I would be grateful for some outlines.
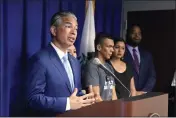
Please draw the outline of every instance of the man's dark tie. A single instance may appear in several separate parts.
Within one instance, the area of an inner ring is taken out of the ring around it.
[[[137,72],[139,75],[139,64],[140,66],[139,61],[137,54],[136,53],[136,49],[133,49],[134,64]]]

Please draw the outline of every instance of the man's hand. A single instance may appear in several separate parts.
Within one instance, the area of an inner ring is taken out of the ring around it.
[[[136,94],[139,95],[146,94],[148,92],[141,91],[137,91]]]
[[[70,106],[71,110],[79,109],[79,108],[91,105],[92,104],[95,102],[94,95],[93,93],[86,94],[82,96],[76,96],[76,95],[78,91],[77,87],[76,89],[75,87],[74,91],[70,97],[69,96],[70,102]]]
[[[99,93],[100,92],[94,92],[92,85],[89,85],[89,89],[88,87],[89,93],[94,93],[95,102],[99,102],[103,101]]]

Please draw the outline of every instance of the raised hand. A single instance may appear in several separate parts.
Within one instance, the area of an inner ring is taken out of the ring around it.
[[[92,85],[89,85],[88,92],[90,93],[94,93],[95,102],[99,102],[103,101],[101,97],[100,98],[99,90],[99,86],[95,86],[93,90],[93,88]]]
[[[81,96],[76,96],[78,91],[77,87],[76,89],[75,87],[74,91],[70,97],[69,96],[70,102],[70,106],[71,110],[79,109],[79,108],[83,107],[88,106],[94,103],[95,99],[94,100],[94,95],[95,94],[91,93]]]

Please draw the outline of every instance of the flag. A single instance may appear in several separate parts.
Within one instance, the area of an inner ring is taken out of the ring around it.
[[[86,15],[83,28],[81,40],[80,49],[79,56],[86,56],[87,58],[87,53],[89,52],[93,52],[95,51],[94,47],[95,31],[94,15],[94,10],[92,0],[88,0],[90,1],[86,1],[88,2],[88,6]]]

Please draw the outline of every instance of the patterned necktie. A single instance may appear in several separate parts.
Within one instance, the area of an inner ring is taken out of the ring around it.
[[[136,70],[139,75],[139,64],[140,66],[139,61],[137,54],[136,55],[136,50],[137,49],[133,48],[133,55],[134,59],[133,59]]]
[[[63,60],[63,64],[68,76],[72,90],[74,90],[74,82],[72,69],[69,62],[68,57],[68,55],[66,55],[62,58]]]

